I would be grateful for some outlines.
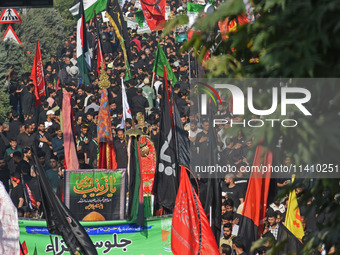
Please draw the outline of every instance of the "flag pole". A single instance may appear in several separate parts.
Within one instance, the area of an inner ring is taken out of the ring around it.
[[[53,243],[52,236],[53,235],[49,234],[50,239],[53,250],[53,255],[56,255],[55,250],[54,244]]]
[[[155,72],[153,71],[152,81],[151,88],[153,88],[154,84]]]
[[[189,82],[191,82],[191,65],[190,62],[191,64],[190,57],[190,53],[192,52],[193,48],[188,52],[188,57],[189,71]]]

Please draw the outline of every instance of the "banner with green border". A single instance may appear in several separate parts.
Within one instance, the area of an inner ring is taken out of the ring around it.
[[[125,217],[125,200],[126,196],[125,185],[126,169],[118,169],[112,170],[104,169],[86,170],[80,169],[82,170],[67,170],[65,174],[65,203],[77,220],[103,220],[107,221],[112,220],[123,220]]]
[[[126,220],[116,221],[107,221],[85,222],[81,222],[96,247],[99,254],[127,254],[136,255],[134,254],[156,255],[171,254],[171,229],[172,217],[154,217],[146,220],[146,226],[142,230],[140,226],[133,224],[128,224]],[[38,220],[19,220],[20,236],[21,243],[26,242],[29,254],[33,254],[35,247],[37,247],[38,255],[42,254],[53,255],[53,248],[56,255],[63,255],[70,254],[66,245],[62,237],[57,235],[50,235],[46,225],[46,221]]]

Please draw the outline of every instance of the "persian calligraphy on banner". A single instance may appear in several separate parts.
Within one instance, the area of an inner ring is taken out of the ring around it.
[[[161,255],[171,254],[171,227],[172,217],[154,217],[146,220],[146,225],[143,229],[147,229],[148,235],[142,235],[141,232],[144,231],[141,227],[135,224],[128,224],[126,220],[112,221],[80,222],[90,237],[99,254],[163,254]],[[20,238],[21,242],[26,242],[29,254],[33,254],[35,247],[37,248],[38,254],[54,255],[70,255],[69,250],[62,237],[57,235],[52,235],[51,239],[46,225],[46,221],[37,220],[19,220]]]
[[[78,220],[115,220],[124,219],[125,213],[125,184],[126,170],[124,169],[111,170],[101,169],[94,170],[67,170],[65,178],[65,202],[70,210]]]

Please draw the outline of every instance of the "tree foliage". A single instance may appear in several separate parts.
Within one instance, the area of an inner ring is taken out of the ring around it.
[[[59,46],[62,42],[63,36],[63,20],[60,14],[55,9],[49,8],[41,8],[39,9],[29,9],[26,14],[23,14],[22,17],[23,22],[16,26],[15,30],[22,43],[23,48],[25,53],[27,53],[27,60],[24,64],[24,69],[30,73],[34,56],[36,50],[37,40],[39,40],[41,49],[41,53],[44,61],[48,60],[53,53],[54,56],[57,52]]]
[[[11,41],[5,41],[5,42],[1,40],[0,43],[0,120],[4,120],[7,119],[8,114],[12,107],[9,104],[9,95],[7,91],[7,87],[5,84],[8,74],[8,72],[11,68],[13,66],[16,74],[20,76],[23,72],[22,65],[25,61],[25,57],[23,49],[21,46]],[[0,35],[1,39],[3,35]]]
[[[195,25],[195,30],[200,32],[195,33],[190,41],[185,44],[185,49],[193,47],[198,57],[202,59],[207,49],[220,43],[204,66],[208,68],[208,77],[251,78],[320,78],[340,77],[340,38],[339,34],[340,22],[338,17],[340,6],[338,0],[326,0],[322,1],[304,0],[299,1],[289,0],[259,0],[252,2],[256,18],[253,23],[236,27],[237,31],[228,34],[229,39],[222,42],[215,41],[217,22],[228,17],[232,19],[246,10],[242,0],[227,0],[219,6],[215,12],[198,20]],[[334,80],[325,87],[319,86],[312,86],[308,88],[313,96],[310,104],[313,118],[306,119],[299,116],[293,116],[302,124],[297,127],[288,131],[281,128],[273,128],[263,129],[262,134],[266,146],[272,149],[276,146],[278,140],[282,138],[282,147],[285,152],[289,151],[293,156],[296,163],[331,163],[339,165],[340,142],[340,121],[339,117],[340,101],[340,92],[338,81]],[[340,208],[339,203],[340,191],[338,179],[314,179],[313,188],[307,190],[301,203],[309,208],[317,208],[318,213],[327,212],[328,219],[318,227],[317,231],[309,235],[302,248],[303,254],[310,254],[324,243],[327,251],[333,245],[338,253],[340,249],[340,223],[339,218]],[[264,93],[257,103],[261,106],[265,105],[270,97]],[[301,185],[304,180],[296,180],[296,185]],[[279,247],[274,247],[271,251],[273,255]],[[172,24],[180,24],[181,20],[172,21]],[[262,85],[258,84],[253,87],[260,89]]]
[[[74,1],[75,0],[54,0],[54,6],[60,14],[63,19],[63,30],[65,38],[73,31],[74,26],[75,26],[77,21],[71,14],[69,10],[71,7]]]

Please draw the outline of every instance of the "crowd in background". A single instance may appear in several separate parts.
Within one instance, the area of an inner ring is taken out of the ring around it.
[[[37,152],[39,160],[45,171],[50,184],[57,194],[61,195],[64,166],[63,134],[61,128],[60,117],[63,87],[70,93],[72,102],[75,128],[75,137],[80,169],[92,169],[97,167],[98,144],[97,131],[98,114],[100,107],[101,90],[98,85],[99,78],[94,61],[90,76],[91,84],[84,85],[77,66],[76,47],[76,28],[75,26],[60,52],[45,62],[44,68],[46,88],[46,97],[41,98],[42,104],[36,108],[35,103],[34,86],[27,73],[19,77],[16,69],[9,70],[7,82],[12,109],[8,117],[9,121],[0,124],[0,177],[7,190],[11,190],[11,197],[21,216],[36,217],[36,212],[40,207],[40,197],[32,160],[33,147]],[[160,103],[163,86],[162,78],[152,73],[158,42],[164,51],[178,82],[173,86],[174,100],[180,111],[183,127],[187,131],[191,145],[197,157],[206,158],[207,153],[208,131],[212,128],[207,120],[202,118],[189,97],[190,88],[189,79],[196,76],[200,66],[196,61],[193,54],[185,50],[181,52],[182,43],[176,41],[176,34],[170,34],[160,39],[161,32],[137,34],[135,30],[128,28],[130,39],[130,63],[132,78],[124,83],[130,108],[134,119],[127,119],[126,127],[121,130],[122,110],[121,78],[126,74],[124,58],[119,42],[110,23],[102,21],[102,15],[96,15],[95,19],[99,24],[106,70],[111,86],[108,90],[108,95],[114,145],[116,151],[118,168],[125,168],[127,164],[127,145],[124,134],[126,130],[132,128],[132,121],[144,127],[144,132],[149,135],[158,150]],[[221,254],[231,254],[233,249],[240,254],[243,246],[242,241],[237,237],[239,219],[246,193],[249,176],[244,176],[239,171],[236,175],[230,174],[220,181],[223,196],[220,250]],[[230,127],[226,124],[216,127],[219,144],[220,165],[235,165],[238,169],[251,164],[254,157],[253,137],[240,129],[234,136],[225,131]],[[277,238],[277,226],[284,221],[288,198],[281,200],[274,199],[278,191],[288,184],[289,180],[272,180],[269,205],[263,236]],[[306,235],[316,228],[316,222],[322,223],[325,219],[325,215],[318,215],[314,212],[308,214],[300,208]],[[229,113],[230,106],[225,100],[214,113],[225,119],[238,118]],[[88,36],[90,49],[95,47],[96,29],[93,21],[88,24]],[[133,18],[136,10],[133,2],[126,2],[122,10],[127,17]],[[178,14],[182,8],[174,0],[170,4],[172,16]],[[27,204],[26,196],[33,194],[32,205]],[[304,189],[310,187],[301,187],[297,195],[302,197]],[[291,164],[291,158],[287,156],[283,164]],[[136,119],[138,113],[142,113],[146,119],[140,118]],[[264,248],[257,253],[266,254]],[[204,179],[199,183],[204,185]],[[33,211],[28,208],[33,207]]]

